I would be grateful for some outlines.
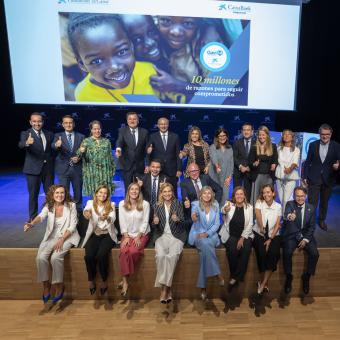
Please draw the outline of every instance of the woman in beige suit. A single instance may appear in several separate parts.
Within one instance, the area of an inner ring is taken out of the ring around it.
[[[76,228],[77,224],[77,212],[75,203],[71,201],[67,188],[62,185],[51,185],[46,196],[46,201],[40,214],[33,219],[30,223],[26,223],[24,227],[25,233],[35,225],[42,222],[47,217],[47,223],[45,235],[39,247],[36,259],[38,274],[38,282],[43,282],[43,293],[42,298],[45,303],[51,298],[51,284],[55,289],[55,294],[52,303],[56,303],[63,298],[64,290],[63,278],[64,270],[64,257],[72,246],[77,246],[80,238]],[[52,268],[52,276],[50,281],[49,274],[49,258]]]

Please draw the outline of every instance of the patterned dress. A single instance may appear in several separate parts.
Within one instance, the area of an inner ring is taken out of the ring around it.
[[[86,149],[83,154],[78,150],[76,155],[82,157],[83,181],[83,191],[86,196],[93,196],[94,193],[97,187],[104,184],[109,187],[112,195],[114,190],[113,179],[116,167],[112,157],[112,153],[111,144],[109,140],[105,138],[101,138],[97,140],[93,137],[85,138],[82,144]]]

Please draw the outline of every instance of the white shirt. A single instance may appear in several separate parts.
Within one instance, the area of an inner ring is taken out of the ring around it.
[[[136,131],[135,132],[136,146],[138,143],[138,127],[137,127],[134,129],[130,128],[130,131],[132,135],[133,135],[133,134],[132,130]]]
[[[277,222],[278,217],[282,217],[282,209],[281,204],[278,203],[274,201],[273,202],[269,207],[266,202],[258,200],[255,205],[255,209],[259,209],[261,211],[262,221],[263,228],[265,228],[268,221],[268,236],[271,237],[274,228]],[[260,226],[258,224],[256,220],[255,223],[253,227],[253,229],[256,233],[261,234],[260,230]]]
[[[139,211],[135,209],[129,211],[124,208],[124,199],[119,204],[119,217],[120,229],[122,234],[127,233],[132,237],[136,237],[139,233],[146,234],[150,232],[149,218],[150,210],[150,206],[147,201],[143,200],[143,210]]]
[[[324,162],[328,152],[329,144],[330,143],[325,144],[321,142],[320,141],[319,152],[320,158],[322,163]]]
[[[46,138],[42,130],[40,130],[40,136],[42,141],[44,152],[46,149],[46,145],[47,143]],[[39,139],[39,132],[37,130],[33,129],[33,130],[36,134]]]
[[[278,179],[282,179],[295,180],[299,179],[299,175],[297,170],[296,168],[289,174],[285,174],[284,171],[285,167],[287,168],[294,164],[298,165],[299,163],[300,154],[300,150],[297,146],[292,152],[290,147],[282,147],[284,148],[279,147],[278,150],[278,166],[277,166],[275,174]]]
[[[168,131],[164,132],[166,133],[160,132],[160,133],[162,141],[163,143],[163,135],[165,138],[166,144],[167,146],[168,140]]]
[[[170,220],[170,213],[169,209],[165,203],[164,205],[165,209],[166,223],[164,229],[164,233],[168,234],[172,234],[171,231],[169,222]]]
[[[86,205],[84,209],[84,210],[88,210],[91,211],[91,219],[93,220],[94,228],[97,228],[103,231],[108,229],[111,228],[112,222],[109,223],[107,219],[103,220],[100,219],[100,218],[103,214],[104,210],[104,206],[97,206],[97,208],[99,215],[96,212],[93,206],[93,202],[92,200],[88,200]]]
[[[62,216],[60,217],[55,217],[54,222],[53,230],[50,236],[50,238],[59,238],[63,237],[62,229],[64,222],[64,217]]]

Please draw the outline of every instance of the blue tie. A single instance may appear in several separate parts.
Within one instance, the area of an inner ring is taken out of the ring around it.
[[[70,132],[68,135],[67,133],[67,138],[70,150],[72,151],[73,147],[72,139],[72,135]]]
[[[152,189],[151,198],[151,203],[152,207],[155,207],[156,203],[156,195],[157,197],[156,188],[156,182],[157,178],[155,176],[153,179]]]

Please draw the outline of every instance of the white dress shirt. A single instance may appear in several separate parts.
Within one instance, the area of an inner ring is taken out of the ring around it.
[[[263,228],[265,228],[268,221],[268,236],[271,237],[274,228],[277,222],[278,218],[282,216],[282,209],[281,204],[278,203],[274,201],[273,202],[269,207],[265,201],[258,200],[255,205],[255,209],[259,209],[261,211],[262,221]],[[256,220],[253,229],[256,233],[261,234],[260,227],[257,222]]]
[[[328,152],[329,144],[330,143],[323,144],[325,143],[320,142],[319,153],[322,164],[324,162]]]
[[[130,128],[130,131],[132,135],[133,135],[132,129],[133,130],[135,130],[135,133],[136,145],[138,144],[138,127],[137,127],[134,129]]]

